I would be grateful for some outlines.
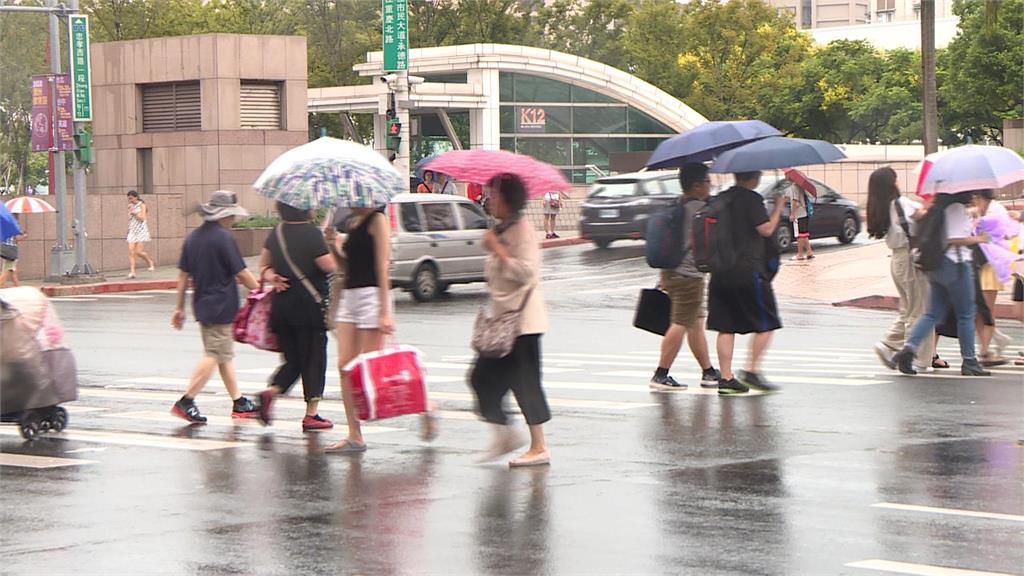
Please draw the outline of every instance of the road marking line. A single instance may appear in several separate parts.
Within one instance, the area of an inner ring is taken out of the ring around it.
[[[107,450],[107,447],[95,447],[91,448],[84,448],[69,450],[64,451],[65,454],[73,454],[95,452],[103,452]]]
[[[871,507],[908,511],[960,516],[1020,522],[1024,522],[1024,515],[1018,515],[999,513],[984,512],[958,509],[913,505],[883,502],[874,504]]]
[[[55,302],[93,302],[98,301],[98,298],[90,297],[50,297],[48,301]]]
[[[88,460],[68,458],[60,458],[8,453],[0,453],[0,466],[7,466],[38,469],[45,469],[92,464],[97,462],[93,460]]]
[[[264,375],[268,376],[276,372],[277,368],[249,368],[235,371],[240,374],[259,375]],[[446,383],[462,381],[466,378],[461,377],[445,376],[434,376],[428,375],[428,382],[439,383]],[[340,376],[337,370],[327,371],[326,378],[331,380],[340,381]],[[464,370],[470,365],[460,364],[452,367]],[[223,384],[218,380],[211,380],[211,383]],[[436,369],[446,369],[439,367],[435,366]],[[136,380],[124,380],[127,381],[136,382]],[[265,383],[261,387],[266,388]]]
[[[284,432],[291,431],[297,431],[302,428],[294,421],[277,420],[270,425],[265,427],[256,418],[248,418],[244,419],[221,416],[206,415],[208,421],[207,425],[244,427],[258,429],[271,429]],[[135,412],[112,413],[105,414],[104,417],[159,422],[168,422],[184,424],[183,420],[166,412],[148,411],[133,411]],[[405,429],[363,424],[362,429],[365,433],[372,434],[401,431]],[[333,432],[332,428],[314,431],[317,432]]]
[[[154,296],[142,294],[134,294],[112,293],[110,294],[94,294],[89,296],[90,298],[107,299],[124,299],[131,300],[150,299]]]
[[[858,568],[919,576],[1013,576],[1012,574],[1004,573],[978,571],[921,564],[917,564],[876,559],[871,559],[844,564],[848,567]]]
[[[657,404],[651,403],[641,403],[606,401],[577,399],[553,398],[549,397],[548,402],[550,406],[569,408],[583,408],[613,410],[625,410],[657,406]],[[465,393],[436,392],[429,395],[436,399],[475,402],[475,396]]]
[[[197,451],[208,451],[239,447],[249,445],[248,443],[215,441],[211,440],[166,437],[156,435],[125,432],[112,432],[77,430],[71,431],[66,430],[60,433],[49,433],[43,436],[45,438],[141,447],[167,448]],[[0,435],[13,436],[20,436],[20,432],[14,428],[0,427]]]
[[[874,380],[857,377],[842,378],[776,375],[776,372],[815,372],[811,370],[789,369],[775,369],[770,374],[769,381],[774,382],[798,384],[820,384],[850,386],[863,386],[892,383],[888,380]],[[600,376],[625,377],[632,378],[649,378],[651,374],[649,371],[639,371],[621,370],[596,373]]]
[[[573,295],[583,295],[608,293],[627,292],[635,292],[651,286],[651,282],[646,284],[622,286],[616,287],[592,289],[579,291],[573,291]]]

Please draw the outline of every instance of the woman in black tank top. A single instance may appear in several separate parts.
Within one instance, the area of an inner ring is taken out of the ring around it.
[[[395,328],[391,313],[389,269],[390,265],[390,224],[386,215],[373,208],[353,208],[353,224],[347,236],[339,234],[336,239],[337,246],[345,261],[346,271],[346,282],[336,318],[339,366],[343,368],[361,354],[380,350],[384,336],[392,334]],[[342,368],[340,375],[348,429],[346,438],[326,448],[327,452],[351,453],[366,451],[366,444],[362,435],[348,373]],[[425,421],[424,437],[433,437],[433,420],[429,415]]]

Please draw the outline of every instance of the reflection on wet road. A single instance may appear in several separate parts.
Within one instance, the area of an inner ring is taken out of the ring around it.
[[[472,318],[484,299],[482,286],[455,287],[445,300],[421,306],[396,292],[399,339],[427,352],[430,388],[442,411],[442,435],[433,445],[420,442],[416,418],[397,418],[367,425],[368,452],[354,458],[321,453],[341,431],[303,434],[299,427],[303,406],[298,392],[278,403],[274,427],[229,418],[230,402],[216,380],[197,401],[211,423],[201,428],[185,427],[167,411],[182,392],[200,348],[195,326],[177,334],[168,327],[174,297],[161,291],[132,298],[68,298],[56,303],[81,367],[82,390],[67,431],[26,445],[12,426],[0,427],[3,530],[0,572],[12,574],[781,574],[947,574],[1024,574],[1024,368],[1002,367],[987,381],[937,373],[907,379],[879,366],[869,347],[890,322],[890,314],[783,301],[784,324],[765,363],[766,374],[784,388],[782,393],[721,398],[698,387],[698,368],[684,350],[672,372],[691,387],[683,393],[652,393],[646,385],[657,357],[658,339],[630,328],[637,291],[655,281],[638,245],[623,244],[603,253],[585,246],[546,251],[545,290],[553,325],[543,342],[545,379],[554,416],[548,431],[555,462],[550,469],[516,470],[474,462],[489,440],[485,425],[476,421],[465,377]],[[271,354],[239,347],[237,364],[244,394],[261,390],[277,359]],[[343,422],[337,375],[330,372],[322,414]],[[1002,329],[1022,343],[1022,328],[1006,324]]]

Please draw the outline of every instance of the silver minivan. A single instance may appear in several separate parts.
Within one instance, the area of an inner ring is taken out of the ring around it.
[[[392,254],[390,278],[393,286],[410,292],[418,302],[431,301],[453,284],[480,282],[484,280],[484,268],[487,255],[483,245],[483,236],[491,224],[491,220],[479,205],[462,196],[435,194],[402,194],[393,198],[387,210],[392,229]]]

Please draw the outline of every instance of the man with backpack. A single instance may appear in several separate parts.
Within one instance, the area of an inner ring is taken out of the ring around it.
[[[927,273],[929,285],[929,298],[927,310],[914,325],[904,347],[892,357],[902,374],[912,375],[918,373],[912,365],[916,352],[946,314],[951,304],[956,316],[957,334],[962,359],[961,374],[967,376],[990,376],[990,372],[983,369],[975,354],[975,327],[976,305],[972,246],[990,242],[988,233],[975,234],[966,208],[974,201],[975,192],[967,191],[954,194],[939,194],[916,227],[913,252],[914,265]]]
[[[685,336],[688,341],[690,349],[702,370],[701,387],[717,387],[719,375],[710,362],[703,324],[704,274],[697,269],[692,248],[692,227],[695,213],[705,206],[711,187],[707,166],[697,163],[690,163],[681,168],[679,176],[684,193],[681,205],[670,208],[682,216],[678,219],[679,234],[672,237],[677,240],[681,240],[675,248],[681,256],[677,266],[661,271],[660,286],[669,295],[671,302],[671,324],[662,341],[658,367],[650,382],[650,388],[665,390],[684,390],[688,385],[677,382],[669,372],[681,348]]]
[[[734,174],[735,185],[717,196],[698,219],[704,228],[705,242],[694,242],[705,252],[697,255],[699,265],[708,267],[711,273],[707,328],[718,332],[717,350],[721,373],[718,385],[719,394],[736,394],[748,392],[750,388],[769,391],[778,389],[763,378],[759,371],[759,364],[771,340],[772,332],[782,327],[771,283],[773,275],[769,268],[769,248],[767,244],[778,226],[784,203],[784,198],[776,197],[771,215],[767,213],[762,196],[755,191],[760,182],[760,171]],[[732,369],[735,335],[754,333],[746,371],[740,371],[734,376]]]

